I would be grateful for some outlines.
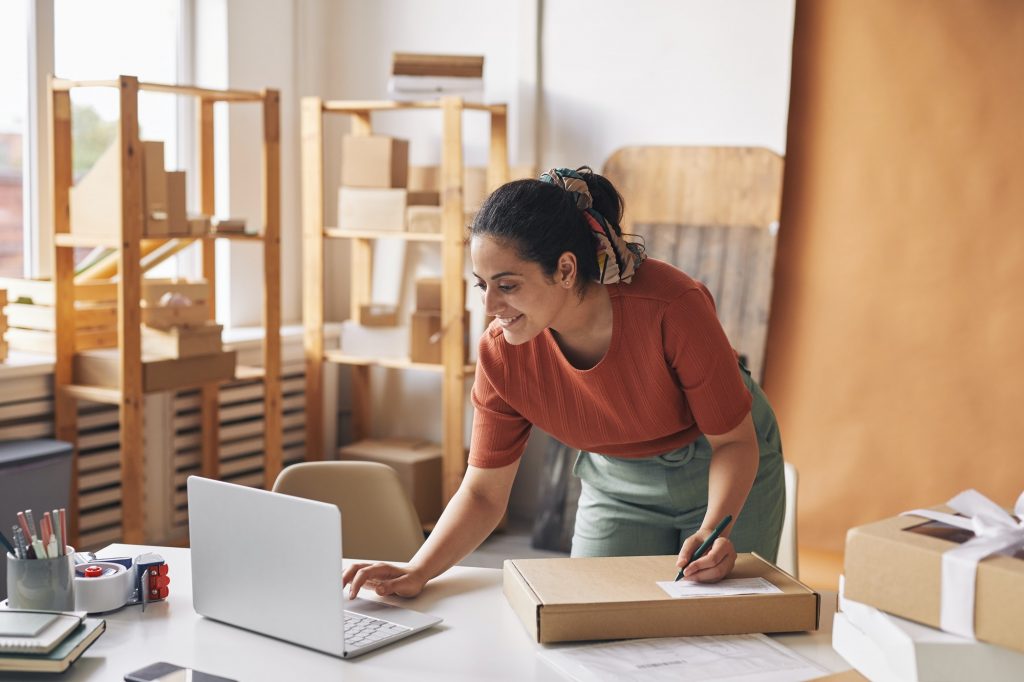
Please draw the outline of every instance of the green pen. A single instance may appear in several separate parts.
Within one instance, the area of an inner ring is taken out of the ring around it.
[[[714,529],[711,534],[697,549],[693,554],[690,559],[679,571],[675,579],[676,582],[683,577],[684,570],[689,564],[703,556],[711,547],[715,541],[734,518],[728,514]]]

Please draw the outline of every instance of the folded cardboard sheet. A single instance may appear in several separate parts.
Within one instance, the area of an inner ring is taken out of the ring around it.
[[[655,583],[672,579],[677,571],[674,556],[621,557],[509,560],[504,563],[504,594],[533,639],[541,643],[657,637],[792,632],[817,630],[820,595],[756,554],[740,554],[730,578],[764,578],[779,588],[781,593],[675,599],[669,596]]]

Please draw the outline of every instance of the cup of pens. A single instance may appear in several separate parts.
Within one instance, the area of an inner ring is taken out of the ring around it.
[[[74,611],[74,549],[66,544],[66,511],[62,509],[45,513],[40,521],[38,531],[31,510],[18,513],[18,524],[11,529],[15,540],[10,542],[3,538],[7,551],[7,586],[8,604],[11,608],[56,611]]]

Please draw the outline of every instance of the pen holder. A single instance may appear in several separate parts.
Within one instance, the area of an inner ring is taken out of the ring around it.
[[[42,559],[20,559],[7,552],[7,594],[9,608],[54,611],[67,611],[74,610],[75,603],[73,587],[74,570],[73,555],[75,550],[71,547],[67,547],[66,555],[54,558]]]

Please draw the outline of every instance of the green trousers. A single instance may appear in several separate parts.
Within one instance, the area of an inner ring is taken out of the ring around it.
[[[696,442],[662,455],[637,459],[623,459],[582,451],[578,456],[573,470],[582,483],[572,544],[572,556],[633,556],[677,554],[683,541],[701,526],[707,507],[709,466],[712,453],[710,443],[703,435]],[[776,418],[763,392],[743,368],[742,375],[753,397],[752,414],[760,449],[759,468],[750,493],[730,533],[730,538],[738,552],[756,552],[770,561],[776,561],[785,508],[784,472],[781,442]]]

